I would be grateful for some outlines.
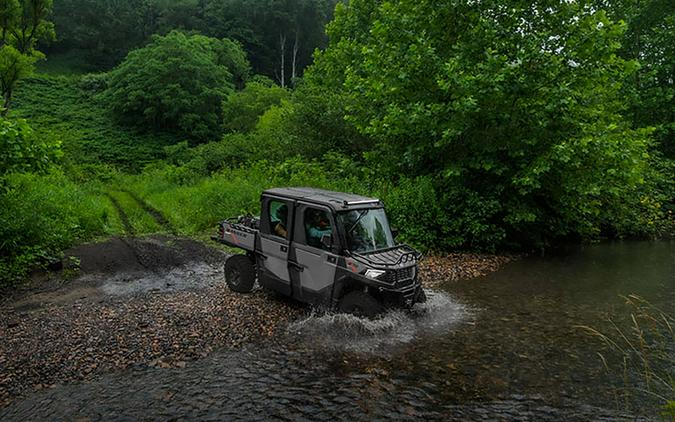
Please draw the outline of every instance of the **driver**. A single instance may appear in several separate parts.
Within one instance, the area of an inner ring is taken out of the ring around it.
[[[309,245],[317,247],[325,248],[321,241],[322,237],[325,235],[332,235],[332,230],[329,221],[324,212],[318,211],[313,214],[307,233],[308,237],[307,241]]]

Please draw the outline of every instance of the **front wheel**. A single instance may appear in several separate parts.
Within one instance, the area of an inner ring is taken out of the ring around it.
[[[233,291],[241,293],[249,293],[253,288],[255,281],[255,268],[250,258],[244,255],[233,255],[227,259],[224,266],[225,280],[229,288]]]
[[[346,294],[340,301],[339,309],[341,312],[351,314],[360,317],[372,318],[384,312],[384,307],[381,302],[369,294],[362,291],[353,291]]]

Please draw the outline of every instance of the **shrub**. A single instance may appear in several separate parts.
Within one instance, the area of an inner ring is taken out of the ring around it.
[[[82,76],[79,80],[78,84],[81,89],[88,92],[94,93],[98,93],[104,91],[108,86],[110,75],[107,73],[90,73]]]
[[[381,199],[386,205],[391,226],[400,229],[400,239],[424,250],[434,249],[438,250],[455,243],[456,239],[447,235],[452,222],[449,215],[441,206],[433,181],[428,177],[419,177],[417,178],[402,178],[394,184],[386,183],[381,183],[373,194]]]
[[[0,118],[0,175],[11,172],[43,171],[50,167],[53,161],[61,155],[60,142],[51,137],[36,137],[32,129],[24,119],[14,119]]]
[[[0,284],[16,283],[29,270],[31,265],[56,257],[64,249],[81,240],[85,240],[110,231],[108,223],[112,210],[107,205],[103,198],[88,194],[60,173],[52,173],[44,175],[27,173],[6,175],[6,190],[0,194]]]
[[[264,151],[263,146],[258,143],[259,139],[254,136],[239,134],[226,134],[221,141],[201,145],[193,149],[191,160],[185,165],[189,170],[203,176],[207,176],[226,168],[234,168],[248,162],[263,159]]]
[[[229,40],[221,41],[199,35],[188,35],[174,31],[165,36],[154,36],[149,45],[131,52],[121,64],[111,72],[109,87],[106,91],[106,98],[112,110],[121,120],[137,126],[146,126],[156,130],[167,129],[195,139],[206,139],[218,133],[220,128],[222,102],[233,89],[233,70],[228,68],[228,64],[239,63],[242,52],[236,52],[237,57],[228,57],[235,49]],[[237,64],[237,72],[242,71]]]
[[[289,92],[285,89],[274,85],[268,86],[255,82],[249,82],[242,91],[231,93],[223,105],[223,127],[226,132],[249,132],[254,129],[261,115],[272,106],[277,105],[284,99],[289,98]]]

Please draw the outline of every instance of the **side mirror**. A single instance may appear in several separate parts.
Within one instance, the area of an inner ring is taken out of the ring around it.
[[[330,250],[332,247],[332,235],[328,234],[324,234],[321,238],[321,245],[326,249]]]
[[[393,228],[391,230],[392,235],[394,239],[398,237],[399,233],[399,229]]]

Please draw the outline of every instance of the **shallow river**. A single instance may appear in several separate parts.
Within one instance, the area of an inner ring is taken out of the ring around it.
[[[240,350],[215,354],[179,369],[142,369],[107,375],[93,381],[66,385],[39,392],[0,411],[0,419],[184,419],[243,419],[318,420],[427,419],[614,420],[624,417],[633,421],[636,416],[653,417],[657,411],[656,403],[636,394],[626,402],[614,387],[623,386],[619,374],[605,370],[598,354],[602,345],[578,326],[592,326],[604,331],[611,330],[606,318],[612,317],[621,327],[629,313],[620,295],[638,294],[670,314],[675,314],[675,242],[622,242],[574,248],[551,256],[526,258],[484,278],[446,284],[430,294],[428,303],[411,314],[392,312],[379,321],[366,321],[343,315],[312,315],[291,325],[286,335],[273,343]]]

